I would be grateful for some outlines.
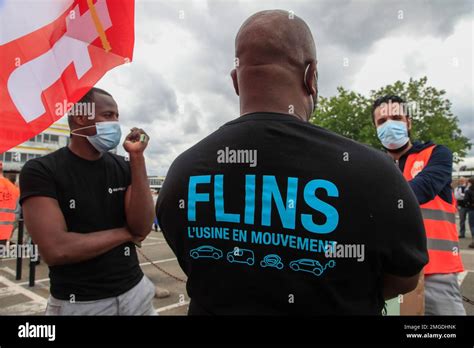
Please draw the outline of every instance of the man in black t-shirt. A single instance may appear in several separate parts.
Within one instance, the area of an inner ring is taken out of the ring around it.
[[[134,243],[142,241],[150,231],[154,215],[152,198],[149,189],[143,153],[148,143],[148,137],[142,129],[132,128],[123,145],[129,156],[129,160],[109,152],[119,144],[121,136],[117,104],[109,93],[94,87],[76,105],[81,105],[80,112],[70,112],[68,119],[71,130],[71,141],[69,145],[41,158],[28,161],[20,174],[21,202],[28,231],[39,248],[42,257],[50,269],[51,290],[46,315],[152,315],[156,313],[153,307],[154,287],[150,280],[144,276],[140,268]]]
[[[236,38],[237,68],[231,73],[236,93],[240,96],[240,117],[228,123],[179,156],[170,168],[157,202],[157,217],[164,234],[188,278],[187,290],[191,299],[189,314],[277,314],[298,313],[328,315],[347,314],[380,314],[385,300],[407,292],[416,287],[420,271],[427,262],[427,255],[422,218],[415,198],[401,174],[386,154],[308,123],[317,100],[317,78],[315,45],[310,31],[304,21],[283,11],[263,11],[249,18],[242,26]]]

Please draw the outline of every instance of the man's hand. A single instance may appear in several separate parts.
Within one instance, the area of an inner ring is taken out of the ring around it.
[[[130,154],[129,158],[130,162],[131,178],[131,183],[125,195],[125,208],[127,225],[133,235],[144,239],[150,233],[155,213],[146,170],[145,159],[143,153],[148,144],[149,138],[147,134],[142,129],[136,128],[132,128],[130,134],[127,136],[123,145],[125,150]]]
[[[145,132],[144,130],[135,127],[131,129],[131,131],[126,137],[123,145],[125,150],[130,154],[142,154],[146,148],[148,144],[149,140],[149,136]]]
[[[141,247],[142,245],[143,239],[144,241],[146,237],[138,235],[139,236],[135,235],[132,234],[131,237],[132,235],[132,240],[131,240],[136,246]]]

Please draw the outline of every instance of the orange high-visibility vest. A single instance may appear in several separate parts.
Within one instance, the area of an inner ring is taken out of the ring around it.
[[[429,256],[429,262],[424,269],[424,275],[436,274],[457,273],[464,270],[460,254],[459,241],[455,222],[456,204],[452,191],[452,203],[445,202],[438,194],[433,200],[420,205],[424,223],[427,239],[427,244]],[[436,145],[433,145],[417,153],[410,154],[407,158],[403,173],[404,177],[409,181],[422,171],[427,164]]]
[[[15,212],[19,195],[19,189],[6,178],[4,177],[0,177],[0,240],[9,240],[11,237],[16,217]]]

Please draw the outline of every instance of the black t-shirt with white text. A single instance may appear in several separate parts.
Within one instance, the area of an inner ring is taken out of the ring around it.
[[[301,313],[322,315],[361,314],[379,315],[383,307],[383,275],[387,273],[400,276],[412,276],[419,273],[428,260],[423,222],[416,198],[398,169],[386,154],[289,115],[272,113],[255,113],[242,116],[228,123],[180,155],[171,166],[159,195],[156,209],[158,220],[166,238],[188,278],[187,290],[191,300],[189,314],[272,314]]]
[[[117,228],[126,227],[125,204],[125,193],[131,182],[131,176],[129,164],[123,157],[105,152],[100,159],[93,161],[83,159],[74,154],[67,146],[46,156],[28,161],[23,168],[20,175],[20,186],[21,190],[20,203],[33,196],[44,196],[56,199],[64,216],[68,231],[79,233],[87,233]],[[72,264],[50,266],[51,293],[55,298],[63,300],[89,301],[118,296],[135,286],[144,277],[139,265],[134,244],[130,242],[116,247],[105,253],[90,260]]]

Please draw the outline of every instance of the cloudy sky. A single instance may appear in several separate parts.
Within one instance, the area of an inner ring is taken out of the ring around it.
[[[320,94],[324,96],[335,95],[338,85],[367,95],[369,91],[394,82],[427,76],[429,85],[446,90],[447,96],[453,103],[453,111],[458,118],[464,135],[474,140],[473,46],[474,13],[472,0],[431,1],[319,0],[282,1],[262,0],[190,0],[182,1],[160,0],[136,0],[136,37],[134,60],[130,65],[118,67],[109,73],[96,85],[113,93],[119,105],[124,131],[133,126],[143,127],[153,137],[147,155],[149,174],[164,175],[175,157],[223,124],[239,116],[238,98],[234,93],[229,73],[233,67],[234,55],[234,38],[242,22],[253,13],[265,9],[281,9],[291,11],[305,20],[311,28],[317,44]],[[468,164],[474,164],[474,147],[467,158]]]

